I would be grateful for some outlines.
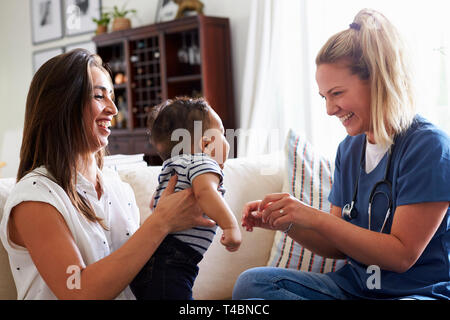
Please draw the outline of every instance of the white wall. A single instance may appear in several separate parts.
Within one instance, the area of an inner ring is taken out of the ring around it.
[[[0,53],[0,161],[6,161],[7,165],[1,173],[1,177],[14,177],[17,172],[26,99],[28,89],[32,76],[32,55],[34,51],[50,48],[59,47],[89,40],[93,34],[68,37],[36,46],[32,45],[30,14],[30,0],[0,0],[1,6],[0,33],[1,48]],[[237,107],[236,114],[239,115],[242,82],[247,38],[248,22],[251,0],[201,0],[205,5],[204,10],[206,15],[212,16],[229,17],[231,27],[232,51],[235,95],[235,100]],[[133,8],[137,10],[136,16],[132,18],[133,27],[152,24],[155,18],[157,0],[102,0],[103,7],[112,8],[115,4],[120,6],[128,2],[128,8]]]

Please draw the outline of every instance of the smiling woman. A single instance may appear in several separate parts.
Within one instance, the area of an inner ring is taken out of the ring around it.
[[[285,231],[294,240],[313,252],[329,258],[345,258],[350,262],[337,271],[321,274],[274,268],[256,268],[245,271],[238,279],[232,297],[240,299],[256,298],[271,299],[449,299],[450,197],[450,136],[415,112],[409,65],[406,58],[408,54],[394,25],[380,12],[368,8],[359,11],[348,28],[330,37],[316,57],[316,78],[321,96],[325,98],[328,115],[338,117],[349,135],[340,144],[337,151],[333,183],[328,198],[331,204],[330,214],[312,207],[288,194],[269,194],[262,200],[248,203],[243,210],[243,225],[250,229],[258,227]],[[374,268],[378,271],[382,284],[373,286],[371,274]]]
[[[19,299],[135,299],[128,285],[168,234],[196,226],[211,227],[214,223],[204,218],[190,189],[173,194],[176,179],[172,179],[151,216],[140,225],[138,207],[131,187],[121,181],[116,172],[103,170],[103,153],[108,141],[110,123],[117,110],[114,104],[111,79],[100,58],[83,49],[76,49],[52,58],[39,69],[32,80],[26,103],[25,123],[17,181],[5,205],[0,225],[0,238],[8,254]],[[72,275],[77,278],[76,285],[71,284]]]

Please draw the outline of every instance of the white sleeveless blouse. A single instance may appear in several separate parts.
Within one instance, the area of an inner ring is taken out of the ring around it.
[[[5,205],[4,212],[0,225],[0,238],[8,254],[11,268],[18,294],[18,299],[57,299],[40,275],[27,249],[12,242],[9,238],[9,233],[7,228],[11,210],[20,203],[26,201],[36,201],[48,203],[58,210],[66,222],[78,247],[84,262],[86,266],[95,262],[107,256],[126,242],[131,235],[138,229],[140,216],[133,191],[129,185],[121,181],[117,173],[109,169],[98,170],[103,193],[99,200],[94,185],[78,173],[77,186],[77,191],[88,198],[98,218],[102,218],[109,230],[105,230],[97,223],[91,222],[75,209],[67,195],[60,186],[44,176],[49,174],[44,167],[40,167],[23,177],[14,187]],[[116,299],[136,299],[128,286]],[[68,278],[74,273],[68,273]]]

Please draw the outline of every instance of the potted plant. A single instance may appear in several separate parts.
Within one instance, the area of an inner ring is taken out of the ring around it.
[[[97,35],[108,32],[107,31],[107,27],[111,19],[111,14],[108,12],[103,12],[101,15],[100,19],[93,18],[92,20],[97,24],[97,26],[96,35]]]
[[[131,28],[131,22],[129,18],[127,18],[127,15],[136,13],[136,9],[125,9],[125,4],[120,10],[118,6],[114,6],[112,11],[111,14],[112,15],[114,19],[113,20],[112,31],[116,31],[123,30]]]

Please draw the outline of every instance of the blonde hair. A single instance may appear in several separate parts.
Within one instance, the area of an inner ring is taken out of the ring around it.
[[[370,131],[373,131],[375,142],[387,148],[392,145],[394,135],[404,132],[412,123],[415,115],[414,94],[411,72],[405,46],[396,28],[385,16],[375,10],[363,9],[356,16],[350,28],[333,35],[321,49],[316,58],[316,65],[327,63],[345,63],[353,74],[359,75],[360,79],[370,81],[371,89],[371,112]]]

